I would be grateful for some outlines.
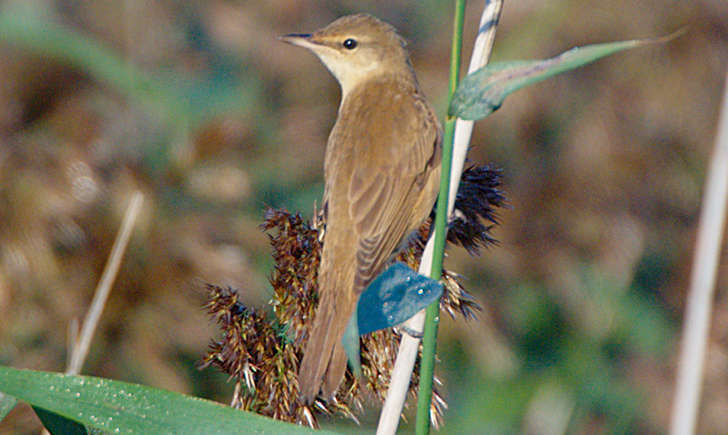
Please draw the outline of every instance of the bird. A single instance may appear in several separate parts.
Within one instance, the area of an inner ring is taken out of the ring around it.
[[[435,112],[423,95],[414,72],[404,40],[393,26],[368,14],[343,16],[311,34],[292,33],[279,37],[285,42],[308,49],[317,56],[338,81],[341,89],[341,99],[336,120],[328,139],[324,160],[325,183],[322,208],[326,221],[318,277],[318,302],[304,347],[298,374],[300,396],[305,404],[313,404],[320,395],[325,401],[333,398],[345,376],[347,357],[342,342],[342,337],[363,290],[383,269],[397,250],[430,214],[439,190],[442,130]]]

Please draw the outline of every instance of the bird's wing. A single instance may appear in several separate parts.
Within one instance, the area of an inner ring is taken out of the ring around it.
[[[373,279],[412,226],[419,224],[413,220],[423,219],[427,216],[413,216],[413,209],[424,193],[422,189],[434,165],[439,165],[439,151],[440,129],[436,118],[425,101],[416,96],[412,105],[400,105],[405,112],[400,114],[386,113],[379,120],[380,134],[385,134],[389,140],[385,141],[385,148],[376,151],[385,154],[375,167],[357,166],[352,175],[348,193],[350,217],[359,236],[359,245],[357,249],[357,268],[355,288],[358,293]]]

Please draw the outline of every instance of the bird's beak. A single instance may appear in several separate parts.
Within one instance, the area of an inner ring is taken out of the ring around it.
[[[294,33],[284,35],[280,36],[279,35],[279,39],[284,42],[294,45],[306,48],[311,49],[319,45],[311,40],[312,34]]]

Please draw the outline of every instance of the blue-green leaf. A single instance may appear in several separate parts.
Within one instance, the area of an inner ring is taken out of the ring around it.
[[[536,83],[554,75],[579,67],[620,51],[653,43],[665,42],[679,35],[682,31],[663,38],[627,41],[597,44],[574,48],[555,57],[544,60],[500,62],[488,65],[470,74],[463,79],[455,93],[451,102],[448,113],[452,116],[468,120],[475,120],[483,118],[499,108],[507,95],[523,87]]]
[[[372,281],[362,293],[358,302],[357,310],[353,313],[342,339],[343,344],[351,367],[355,375],[359,377],[361,370],[359,336],[378,330],[394,326],[405,321],[441,296],[443,289],[442,284],[425,276],[419,274],[404,264],[399,262],[393,264]]]
[[[442,284],[418,273],[403,263],[395,263],[378,276],[364,291],[360,297],[357,310],[359,334],[365,334],[402,323],[440,297],[443,290]]]
[[[140,385],[86,376],[73,376],[56,373],[16,369],[0,366],[0,391],[27,402],[35,408],[41,408],[60,417],[71,420],[84,426],[89,433],[98,430],[113,433],[203,433],[207,434],[222,433],[312,433],[308,428],[273,420],[259,415],[238,410],[215,402]]]

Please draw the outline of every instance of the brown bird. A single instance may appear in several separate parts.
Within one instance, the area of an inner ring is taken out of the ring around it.
[[[340,18],[312,34],[289,34],[280,38],[286,42],[307,48],[317,55],[338,81],[343,91],[337,119],[328,139],[324,165],[325,189],[322,206],[326,216],[326,227],[319,273],[319,301],[299,371],[300,391],[305,402],[311,404],[321,391],[325,399],[331,398],[343,380],[347,359],[342,342],[342,337],[362,291],[379,273],[406,236],[421,225],[432,209],[439,187],[441,130],[436,116],[420,90],[403,40],[392,26],[370,15],[360,14]]]

